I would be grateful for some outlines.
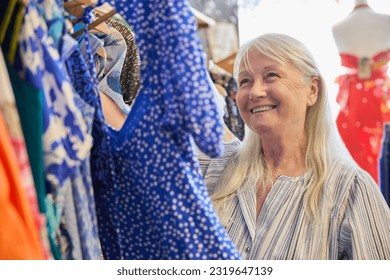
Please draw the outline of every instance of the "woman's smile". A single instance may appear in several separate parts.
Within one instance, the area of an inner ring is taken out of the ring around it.
[[[250,112],[253,113],[257,113],[267,111],[269,111],[274,109],[278,106],[274,105],[267,105],[265,106],[261,106],[250,109]]]

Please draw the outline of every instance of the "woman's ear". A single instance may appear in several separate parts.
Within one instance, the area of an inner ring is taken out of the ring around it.
[[[321,85],[321,81],[319,77],[312,77],[310,83],[310,90],[307,101],[307,105],[308,107],[312,106],[316,103]]]

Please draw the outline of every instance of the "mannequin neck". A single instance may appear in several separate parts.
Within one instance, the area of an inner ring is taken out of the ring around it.
[[[355,4],[353,10],[359,9],[362,8],[369,7],[368,2],[365,0],[355,0]]]

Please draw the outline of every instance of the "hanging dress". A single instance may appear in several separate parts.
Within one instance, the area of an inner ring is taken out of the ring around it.
[[[11,140],[7,130],[6,125],[1,112],[0,113],[0,205],[0,220],[2,224],[0,228],[0,260],[9,259],[13,260],[20,259],[44,259],[45,255],[40,241],[38,229],[36,225],[22,181],[20,172],[16,157],[12,148]]]
[[[99,232],[103,253],[105,259],[239,259],[239,255],[216,215],[207,192],[194,151],[193,140],[203,152],[215,157],[222,153],[222,144],[223,132],[209,82],[196,29],[196,23],[186,1],[137,1],[130,2],[110,1],[133,28],[140,53],[141,65],[141,88],[132,108],[122,128],[118,132],[107,126],[102,127],[103,137],[98,145],[93,147],[92,169],[97,209]]]
[[[390,50],[386,50],[378,53],[370,58],[359,58],[351,54],[344,53],[340,53],[342,65],[348,69],[348,73],[337,78],[339,89],[337,100],[340,106],[340,111],[336,121],[341,136],[349,151],[356,162],[373,177],[378,184],[379,178],[379,159],[382,147],[382,141],[384,124],[390,121],[390,82],[387,73],[387,64],[390,59]],[[364,71],[364,79],[359,75],[359,71]]]
[[[80,231],[80,242],[83,255],[83,259],[99,259],[101,255],[100,246],[100,242],[98,236],[98,229],[96,213],[96,209],[91,176],[90,165],[90,161],[88,156],[88,160],[86,160],[81,163],[79,173],[84,175],[77,178],[83,178],[74,182],[74,196],[78,223]],[[95,112],[95,108],[89,100],[93,97],[96,90],[93,85],[89,70],[85,61],[79,50],[80,49],[75,49],[70,57],[66,61],[66,66],[74,87],[77,92],[84,101],[85,104],[79,100],[78,101],[80,108],[84,107],[83,114],[92,135]]]
[[[47,258],[50,256],[49,249],[48,238],[45,219],[44,215],[40,213],[38,205],[37,194],[30,165],[30,163],[26,147],[25,141],[17,108],[14,94],[1,48],[0,51],[0,83],[4,89],[0,93],[0,113],[2,113],[10,136],[13,150],[17,159],[18,165],[20,171],[21,179],[30,207],[31,212],[34,218],[35,223],[40,234],[41,242]]]

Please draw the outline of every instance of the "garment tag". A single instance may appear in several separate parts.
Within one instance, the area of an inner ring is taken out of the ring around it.
[[[371,76],[371,70],[370,59],[367,57],[363,57],[359,59],[359,63],[358,74],[359,78],[364,79],[370,78]]]

